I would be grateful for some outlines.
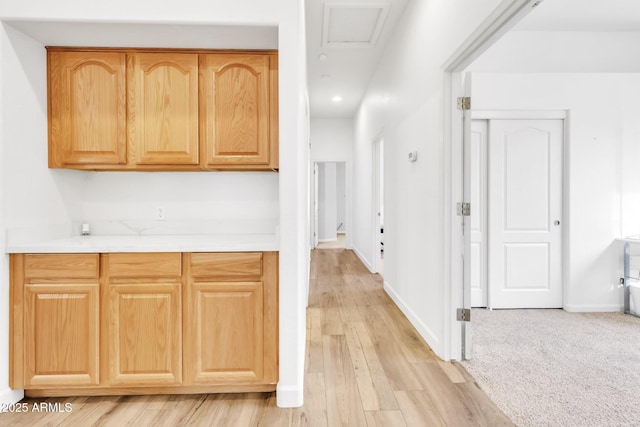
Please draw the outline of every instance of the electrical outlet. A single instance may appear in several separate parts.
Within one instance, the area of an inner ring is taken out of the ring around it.
[[[165,208],[163,207],[156,207],[155,212],[155,220],[158,221],[165,221],[166,219],[166,215]]]

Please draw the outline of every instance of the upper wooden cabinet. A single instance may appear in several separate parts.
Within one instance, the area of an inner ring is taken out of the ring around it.
[[[54,168],[99,165],[124,165],[126,161],[126,83],[125,74],[126,54],[116,52],[78,52],[48,51],[49,74],[48,78],[49,88],[48,104],[49,108],[49,166]]]
[[[269,147],[270,143],[270,56],[209,54],[201,56],[201,98],[203,107],[202,134],[206,149],[206,166],[230,165],[269,165],[270,161]]]
[[[176,164],[199,165],[198,118],[198,54],[135,53],[128,56],[128,117],[129,145],[135,153],[135,164],[140,165],[169,165]]]
[[[48,48],[49,110],[49,167],[100,170],[278,170],[278,89],[277,54],[273,52],[117,49],[90,50],[66,48]]]

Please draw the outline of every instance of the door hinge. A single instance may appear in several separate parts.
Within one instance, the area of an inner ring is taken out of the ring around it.
[[[457,203],[457,216],[470,216],[471,214],[471,204],[469,203],[464,202],[461,202]]]
[[[457,321],[461,321],[470,322],[471,320],[471,310],[469,309],[468,309],[461,308],[457,309],[457,318],[456,316]]]
[[[458,97],[457,100],[457,108],[460,110],[470,110],[471,108],[471,98],[469,97]]]

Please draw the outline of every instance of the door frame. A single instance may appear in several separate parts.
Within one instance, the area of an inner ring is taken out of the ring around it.
[[[381,225],[381,218],[379,214],[380,208],[382,206],[382,218],[384,218],[384,137],[381,135],[373,141],[372,160],[372,186],[373,190],[372,197],[372,224],[374,225],[373,236],[373,246],[372,267],[373,273],[381,273],[381,267],[382,261],[380,239],[382,234],[380,231]],[[382,192],[382,198],[380,195]]]
[[[319,206],[318,193],[318,166],[321,164],[330,163],[343,164],[345,175],[344,189],[346,198],[345,203],[345,230],[343,234],[345,235],[345,249],[352,249],[351,236],[353,232],[349,230],[352,225],[352,206],[351,202],[352,194],[352,181],[351,162],[348,160],[341,159],[339,160],[313,160],[311,170],[313,188],[310,195],[311,212],[312,220],[310,235],[311,235],[310,249],[312,250],[316,248],[318,244],[318,232],[319,216],[316,210]]]
[[[444,198],[443,221],[445,233],[443,252],[445,259],[443,305],[443,322],[444,330],[442,347],[444,360],[456,359],[462,361],[465,357],[462,344],[465,326],[470,336],[470,324],[463,326],[456,316],[457,309],[463,307],[465,288],[470,291],[468,283],[465,287],[463,255],[469,239],[465,246],[461,216],[457,217],[456,204],[463,201],[469,202],[463,198],[464,166],[462,112],[457,109],[456,99],[464,94],[464,86],[462,74],[466,68],[535,7],[539,4],[541,0],[503,0],[489,17],[486,18],[443,65],[443,138],[445,142],[443,153],[443,166],[445,171],[444,182]]]

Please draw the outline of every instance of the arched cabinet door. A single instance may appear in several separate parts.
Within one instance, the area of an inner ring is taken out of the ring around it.
[[[276,61],[276,56],[249,54],[205,54],[200,57],[201,79],[201,133],[206,153],[206,167],[235,166],[239,168],[272,167],[277,168],[273,147],[277,142],[277,115],[272,103],[277,95],[271,74]]]
[[[49,84],[48,110],[49,114],[49,167],[72,167],[76,165],[117,165],[126,163],[126,54],[117,52],[93,52],[48,50]]]
[[[199,160],[198,115],[198,55],[194,53],[134,53],[129,55],[128,64],[128,121],[129,143],[135,157],[133,163],[137,165],[197,165]]]

